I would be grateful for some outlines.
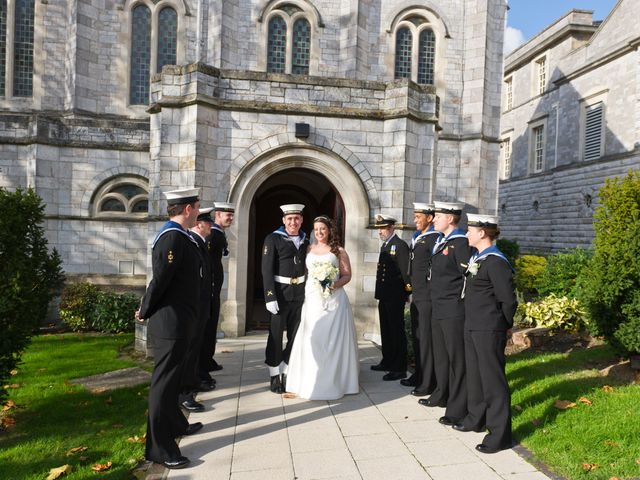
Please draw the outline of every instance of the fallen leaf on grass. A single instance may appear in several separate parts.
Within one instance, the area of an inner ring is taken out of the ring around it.
[[[5,411],[7,411],[11,409],[16,407],[16,405],[14,401],[12,400],[8,400],[6,404],[4,405],[2,410]]]
[[[85,446],[80,446],[82,447],[75,447],[66,452],[66,456],[69,456],[78,453],[86,451],[89,448]]]
[[[7,384],[2,387],[5,389],[16,389],[20,387],[20,384],[15,383],[13,384]]]
[[[619,444],[617,442],[610,440],[606,440],[605,439],[604,444],[608,446],[619,447]]]
[[[540,426],[542,423],[541,419],[535,418],[530,422],[535,426]]]
[[[109,398],[105,400],[105,404],[110,405],[113,403],[112,397],[110,396],[111,397],[107,397]]]
[[[13,376],[17,375],[18,371],[17,369],[14,369],[10,371],[10,375]]]
[[[131,443],[145,443],[146,441],[146,434],[145,434],[141,436],[134,435],[136,436],[130,437],[126,440]]]
[[[635,463],[639,465],[640,465],[640,458],[639,458],[635,460]]]
[[[593,403],[588,398],[584,397],[580,397],[578,400],[578,402],[585,404],[589,406],[592,406]]]
[[[97,395],[98,395],[106,391],[107,389],[103,387],[99,387],[90,390],[90,393]]]
[[[522,412],[524,408],[519,405],[514,405],[514,409],[519,412]]]
[[[604,385],[602,388],[603,391],[607,393],[609,393],[613,392],[614,388],[608,385]]]
[[[556,400],[554,403],[554,407],[561,410],[565,410],[570,408],[574,408],[576,405],[576,403],[565,400]]]
[[[4,428],[8,428],[12,427],[16,425],[16,419],[10,416],[5,416],[1,418],[0,419],[0,427]]]
[[[598,468],[598,465],[596,464],[583,463],[582,466],[583,471],[587,472],[595,470]]]
[[[610,477],[609,480],[621,480],[617,477]]]
[[[46,479],[47,480],[55,480],[68,473],[71,473],[72,469],[71,465],[67,464],[60,467],[50,469],[49,474]]]
[[[112,461],[109,461],[105,464],[94,464],[91,468],[92,470],[97,472],[102,471],[104,471],[110,469],[112,465]]]

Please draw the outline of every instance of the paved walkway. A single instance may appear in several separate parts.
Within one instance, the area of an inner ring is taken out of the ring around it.
[[[216,375],[218,388],[214,391],[200,394],[198,398],[207,408],[206,412],[191,415],[190,422],[201,421],[205,426],[197,435],[183,438],[180,445],[183,454],[193,460],[190,468],[169,472],[168,479],[229,480],[385,479],[482,480],[540,480],[548,478],[511,450],[489,455],[478,454],[474,448],[484,435],[473,433],[460,433],[437,422],[445,409],[422,407],[399,382],[383,382],[381,373],[371,371],[369,366],[379,360],[379,350],[369,343],[360,343],[360,378],[361,392],[336,401],[307,401],[271,393],[267,387],[267,371],[264,362],[265,336],[223,340],[218,345],[216,358],[225,368]]]

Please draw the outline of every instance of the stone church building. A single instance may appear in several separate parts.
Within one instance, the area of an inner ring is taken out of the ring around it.
[[[503,36],[506,0],[77,0],[0,0],[0,187],[33,187],[46,203],[46,231],[51,244],[59,250],[70,278],[142,290],[149,279],[150,243],[165,217],[166,203],[161,192],[177,188],[200,187],[203,207],[224,200],[237,204],[235,224],[228,233],[231,253],[226,264],[221,327],[230,336],[265,326],[259,258],[263,238],[280,224],[280,203],[305,203],[305,229],[309,232],[315,215],[327,213],[337,218],[353,266],[353,281],[347,286],[360,334],[378,331],[373,293],[379,245],[376,231],[370,227],[377,213],[394,215],[410,229],[413,201],[462,200],[470,211],[497,212]]]
[[[603,22],[594,22],[591,11],[573,9],[505,58],[501,128],[502,147],[499,210],[503,237],[518,240],[522,250],[532,252],[549,252],[577,246],[589,247],[594,235],[592,223],[594,210],[598,204],[597,193],[607,177],[625,175],[630,169],[640,169],[640,31],[636,20],[640,17],[640,2],[636,0],[619,0]]]

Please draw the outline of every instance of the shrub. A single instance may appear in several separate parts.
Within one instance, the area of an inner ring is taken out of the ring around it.
[[[536,286],[540,277],[546,266],[546,260],[544,257],[532,255],[525,255],[518,258],[515,263],[516,274],[515,279],[516,286],[525,296],[537,293]]]
[[[522,306],[522,312],[524,319],[524,323],[532,326],[539,327],[549,328],[553,330],[563,330],[573,332],[579,331],[584,325],[584,312],[581,308],[577,299],[570,299],[565,296],[561,297],[552,294],[542,299],[534,302],[528,302]]]
[[[547,257],[547,263],[542,273],[538,278],[535,287],[540,295],[548,295],[553,293],[558,296],[566,295],[571,298],[576,298],[576,281],[581,272],[589,263],[593,255],[593,251],[579,248],[575,248],[570,250]]]
[[[601,335],[623,354],[640,353],[640,299],[638,298],[640,285],[640,172],[630,172],[626,177],[607,179],[604,186],[599,190],[599,205],[594,216],[595,237],[594,241],[595,253],[587,268],[583,269],[578,281],[580,287],[579,296],[589,315],[588,328],[593,335]]]
[[[61,267],[61,260],[56,250],[49,253],[42,223],[44,219],[44,205],[38,195],[31,189],[25,190],[17,189],[14,193],[0,187],[0,382],[0,404],[6,397],[6,390],[2,388],[19,362],[22,353],[29,343],[31,335],[45,317],[49,303],[62,284],[64,277]]]
[[[93,329],[103,332],[110,333],[132,332],[135,328],[134,319],[135,312],[139,305],[139,299],[136,295],[129,293],[122,294],[111,292],[101,291],[97,295],[93,320],[91,325]]]
[[[515,266],[516,261],[519,256],[520,248],[518,243],[514,240],[502,239],[497,239],[496,245],[500,251],[502,251],[507,258],[511,264]]]
[[[94,315],[97,297],[100,290],[98,286],[84,282],[79,282],[65,287],[61,296],[60,307],[60,317],[69,328],[74,331],[85,331],[90,329],[92,324],[92,316]]]

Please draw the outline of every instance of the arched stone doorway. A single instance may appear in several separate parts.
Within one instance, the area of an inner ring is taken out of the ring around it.
[[[264,306],[263,289],[261,271],[261,247],[264,238],[275,229],[282,225],[280,205],[290,203],[300,203],[305,205],[303,229],[310,237],[313,226],[312,221],[317,215],[326,214],[337,220],[340,235],[343,239],[345,213],[342,198],[327,178],[315,171],[307,168],[291,168],[274,174],[263,183],[257,191],[251,205],[249,220],[247,286],[247,312],[246,331],[268,329],[268,316]]]
[[[292,145],[275,148],[246,163],[233,177],[228,200],[236,205],[236,221],[228,236],[231,255],[229,259],[227,293],[222,309],[223,317],[222,329],[231,336],[243,335],[250,324],[248,298],[253,299],[255,285],[251,285],[258,269],[253,255],[257,246],[261,247],[265,235],[281,224],[280,204],[298,202],[311,205],[309,197],[328,195],[329,202],[323,204],[322,197],[315,201],[318,205],[316,212],[307,210],[305,217],[309,225],[316,213],[336,214],[319,210],[331,207],[331,200],[344,205],[336,211],[343,211],[344,244],[352,259],[352,282],[345,287],[354,307],[357,328],[359,319],[363,328],[375,314],[375,302],[370,292],[364,292],[365,276],[375,275],[375,265],[363,262],[365,252],[378,251],[377,240],[366,227],[369,223],[370,211],[379,209],[379,201],[375,187],[365,187],[360,176],[349,163],[331,151],[315,147]],[[258,221],[254,204],[256,198],[261,199],[260,204],[265,209],[264,218]],[[278,196],[277,189],[285,193],[285,197]]]

